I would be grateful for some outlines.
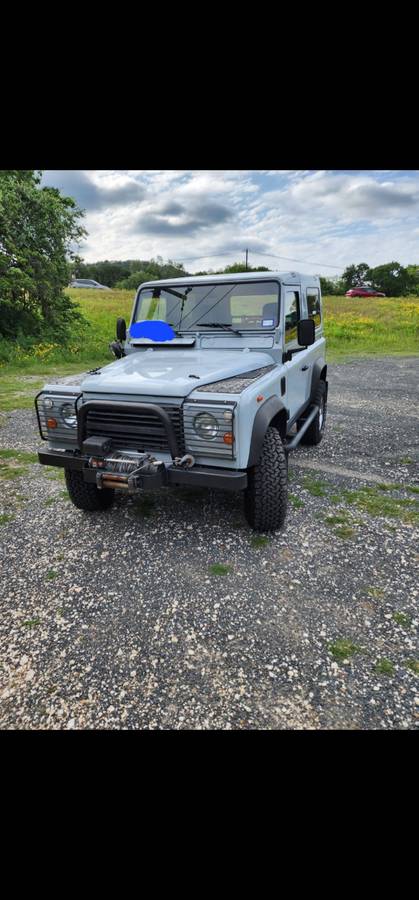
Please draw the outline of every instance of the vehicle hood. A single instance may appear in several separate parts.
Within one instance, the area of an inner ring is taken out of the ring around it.
[[[199,386],[273,364],[272,357],[262,352],[222,350],[162,350],[152,351],[148,350],[135,352],[102,368],[98,373],[88,375],[81,384],[81,391],[88,393],[106,393],[163,396],[186,396]]]

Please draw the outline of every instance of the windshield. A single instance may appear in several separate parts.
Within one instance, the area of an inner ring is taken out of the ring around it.
[[[178,331],[199,331],[201,327],[217,327],[217,324],[231,326],[239,331],[248,330],[264,330],[273,329],[278,323],[278,311],[279,285],[275,282],[261,282],[204,284],[184,286],[177,283],[169,287],[144,288],[140,290],[133,322],[148,320],[158,320],[168,322]]]

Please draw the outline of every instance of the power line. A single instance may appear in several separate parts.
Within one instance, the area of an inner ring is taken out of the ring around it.
[[[248,253],[251,252],[255,256],[261,255],[273,259],[291,261],[308,265],[313,265],[322,268],[332,268],[341,271],[345,266],[339,266],[292,258],[269,254],[259,250],[249,251],[247,248],[244,252],[246,253],[246,266],[248,259]],[[208,254],[196,257],[188,258],[183,258],[177,257],[178,262],[196,261],[202,259],[215,259],[223,255],[233,256],[233,252],[229,251],[221,251],[216,254]]]
[[[255,251],[253,255],[263,255],[270,258],[277,259],[284,259],[284,260],[297,262],[310,265],[316,265],[316,266],[333,268],[341,270],[344,266],[338,266],[310,261],[280,256],[276,256],[259,251]]]
[[[184,258],[176,257],[177,261],[182,261],[182,262],[199,260],[200,259],[213,259],[217,258],[222,255],[232,255],[231,251],[220,251],[219,253],[210,255],[211,254],[206,254],[201,256],[189,258]]]

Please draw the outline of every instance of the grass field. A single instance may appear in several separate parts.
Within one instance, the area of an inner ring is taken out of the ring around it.
[[[327,355],[330,362],[358,356],[415,355],[419,353],[419,297],[379,298],[366,299],[339,297],[324,297],[324,311],[325,333],[327,340]]]
[[[118,315],[129,321],[134,295],[134,291],[120,291],[104,292],[69,289],[68,293],[78,305],[90,325],[84,332],[75,333],[73,342],[65,349],[54,343],[39,343],[30,353],[13,344],[9,362],[0,364],[0,411],[32,405],[35,390],[42,386],[43,380],[52,376],[70,374],[111,362],[114,358],[108,348],[109,342],[115,338],[115,326]],[[419,354],[419,298],[414,297],[377,299],[367,299],[339,297],[323,297],[324,320],[327,343],[327,359],[331,362],[364,356],[415,355]]]

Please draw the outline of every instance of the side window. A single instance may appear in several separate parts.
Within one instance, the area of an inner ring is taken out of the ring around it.
[[[307,302],[308,314],[309,318],[313,318],[316,328],[321,325],[321,317],[320,294],[318,288],[307,288]]]
[[[300,300],[298,291],[287,290],[285,294],[285,345],[297,340],[297,325],[300,318]]]

